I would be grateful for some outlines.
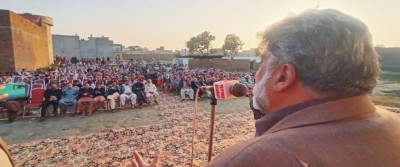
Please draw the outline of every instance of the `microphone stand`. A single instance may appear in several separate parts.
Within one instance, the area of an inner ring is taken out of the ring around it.
[[[215,112],[215,108],[217,104],[217,100],[215,96],[215,93],[213,89],[210,89],[211,93],[210,106],[211,104],[211,116],[210,133],[209,141],[208,158],[208,162],[212,161],[211,160],[212,154],[213,138],[214,130]]]

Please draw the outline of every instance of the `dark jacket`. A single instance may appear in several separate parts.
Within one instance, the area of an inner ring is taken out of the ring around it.
[[[78,100],[79,99],[83,97],[90,97],[90,94],[93,98],[94,94],[94,90],[91,88],[87,89],[83,88],[79,90]],[[85,93],[87,93],[87,95],[85,96],[82,95]]]
[[[344,166],[366,167],[385,166],[400,166],[400,118],[398,114],[374,106],[367,94],[361,96],[339,99],[313,105],[300,109],[292,109],[296,111],[273,124],[271,123],[277,113],[286,111],[283,110],[268,114],[256,121],[256,128],[262,135],[235,145],[226,150],[211,161],[207,166],[229,167],[250,166],[248,167],[267,166],[288,166],[292,167],[317,166],[333,167]]]
[[[135,93],[142,91],[142,93],[145,89],[145,85],[141,82],[137,82],[133,84],[132,87],[132,91]]]
[[[56,100],[60,100],[62,96],[62,90],[60,89],[47,89],[44,93],[45,100],[49,100],[50,98],[50,96],[54,96],[58,99]]]
[[[120,88],[117,84],[115,88],[114,88],[110,85],[109,87],[108,85],[107,91],[107,95],[112,95],[117,92],[118,93],[120,93]]]
[[[191,87],[194,91],[195,90],[201,86],[199,82],[197,81],[192,81],[191,83]]]
[[[103,88],[95,88],[94,91],[94,97],[101,96],[105,97],[106,93],[105,95],[105,89]]]

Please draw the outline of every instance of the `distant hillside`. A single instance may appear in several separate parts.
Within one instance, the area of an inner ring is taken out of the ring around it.
[[[387,68],[399,68],[400,70],[400,47],[395,47],[387,48],[377,47],[376,50],[381,57],[381,61],[382,67]]]

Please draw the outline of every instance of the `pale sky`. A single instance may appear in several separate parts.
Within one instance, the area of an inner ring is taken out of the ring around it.
[[[298,13],[317,6],[318,0],[202,0],[0,0],[0,9],[6,9],[18,13],[24,12],[52,17],[54,21],[53,34],[70,35],[78,34],[82,38],[87,39],[88,36],[106,36],[115,42],[127,46],[136,45],[145,46],[152,50],[162,45],[167,49],[173,50],[185,48],[186,41],[204,31],[209,31],[217,37],[213,44],[213,48],[220,48],[226,35],[234,33],[240,37],[244,43],[244,49],[255,48],[258,43],[256,33],[263,30],[273,23],[282,19],[290,13]],[[333,8],[356,17],[366,23],[369,28],[374,40],[374,45],[400,46],[400,20],[399,16],[400,0],[320,0],[320,9]]]

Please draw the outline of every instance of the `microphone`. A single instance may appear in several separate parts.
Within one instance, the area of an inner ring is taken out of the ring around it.
[[[225,100],[243,96],[248,92],[247,86],[246,86],[243,84],[239,83],[239,81],[237,80],[232,80],[230,81],[222,81],[216,82],[212,85],[214,86],[203,86],[202,88],[208,91],[214,91],[215,97],[217,99],[225,99]]]

